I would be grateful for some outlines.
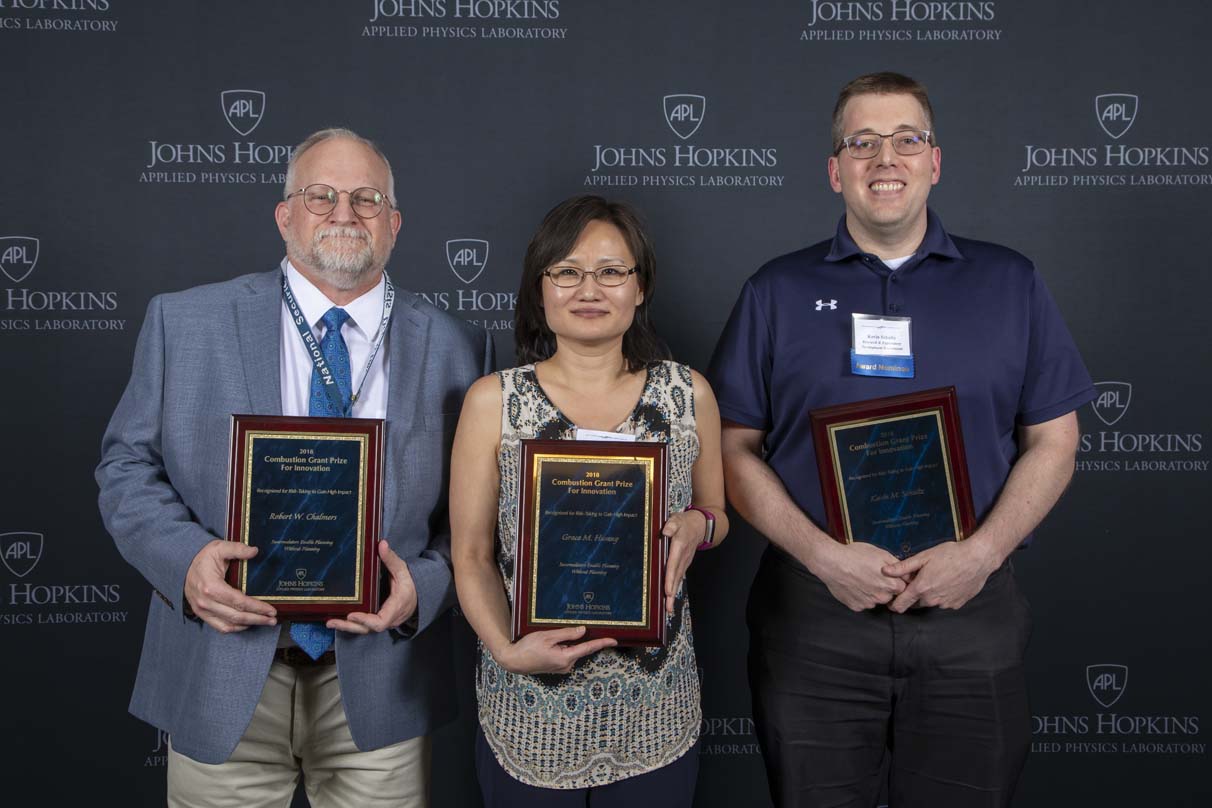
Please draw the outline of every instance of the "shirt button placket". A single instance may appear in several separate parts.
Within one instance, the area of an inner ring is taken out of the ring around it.
[[[904,307],[903,299],[900,294],[901,283],[897,273],[893,270],[886,279],[885,288],[886,313],[898,316],[902,315]]]

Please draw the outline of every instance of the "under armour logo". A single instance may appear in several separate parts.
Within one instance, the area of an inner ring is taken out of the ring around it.
[[[835,298],[827,301],[819,299],[815,301],[815,309],[819,312],[826,308],[833,310],[837,310],[837,302]]]

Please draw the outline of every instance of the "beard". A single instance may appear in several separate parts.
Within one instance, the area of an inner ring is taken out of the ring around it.
[[[335,225],[316,230],[309,245],[300,244],[293,236],[287,239],[288,253],[298,255],[303,262],[320,274],[337,289],[346,290],[356,288],[367,275],[382,271],[386,264],[388,255],[376,255],[370,234],[365,229]]]

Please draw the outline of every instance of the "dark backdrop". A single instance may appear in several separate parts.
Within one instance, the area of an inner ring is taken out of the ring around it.
[[[1097,403],[1080,411],[1083,439],[1074,487],[1015,563],[1037,619],[1029,659],[1036,739],[1017,805],[1207,805],[1207,711],[1208,450],[1207,235],[1212,129],[1206,74],[1207,5],[1188,2],[928,2],[468,0],[316,2],[0,0],[4,201],[0,202],[0,336],[7,461],[0,465],[0,612],[5,720],[0,749],[7,804],[162,804],[164,744],[157,732],[126,714],[150,587],[121,560],[99,522],[92,475],[102,430],[125,383],[145,304],[155,294],[274,267],[283,250],[271,219],[290,146],[319,126],[348,125],[379,141],[394,162],[405,227],[389,269],[397,282],[494,331],[503,356],[512,355],[512,299],[525,242],[546,210],[565,196],[594,190],[638,204],[656,236],[661,267],[654,317],[678,357],[702,369],[743,280],[766,259],[831,235],[841,209],[825,180],[830,110],[838,87],[858,73],[896,68],[931,87],[945,161],[931,201],[952,233],[1013,245],[1036,261],[1066,316],[1101,391]],[[701,557],[690,574],[706,713],[698,806],[767,805],[744,672],[744,601],[763,540],[739,525],[721,550]],[[437,736],[435,786],[438,806],[477,805],[470,763],[470,678],[463,667],[461,721]]]

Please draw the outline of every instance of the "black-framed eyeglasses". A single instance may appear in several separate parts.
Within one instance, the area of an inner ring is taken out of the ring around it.
[[[931,144],[932,131],[928,130],[904,129],[889,134],[869,133],[860,133],[846,137],[834,152],[835,156],[845,149],[852,159],[869,159],[875,157],[881,151],[883,139],[890,139],[895,152],[905,157],[923,153]]]
[[[575,266],[561,265],[550,268],[543,273],[557,286],[563,288],[570,288],[579,286],[584,280],[586,276],[592,276],[599,285],[607,287],[615,287],[623,285],[631,274],[638,272],[636,267],[628,268],[624,266],[609,266],[601,267],[595,270],[585,270]]]
[[[326,184],[314,183],[286,195],[286,200],[302,194],[304,206],[310,212],[317,215],[326,215],[332,212],[338,203],[340,194],[345,193],[349,195],[351,208],[359,218],[368,219],[377,217],[385,206],[395,208],[390,200],[381,192],[376,189],[368,187],[357,188],[351,191],[338,190]]]

